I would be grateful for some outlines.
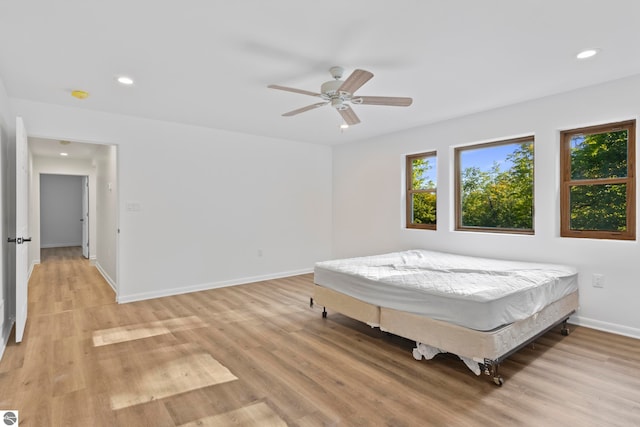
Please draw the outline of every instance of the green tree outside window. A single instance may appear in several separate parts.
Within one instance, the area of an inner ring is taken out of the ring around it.
[[[497,231],[533,234],[534,189],[534,148],[533,137],[517,139],[456,149],[457,189],[457,229],[462,230]],[[490,166],[485,165],[489,159],[493,159]]]
[[[436,229],[437,173],[436,152],[431,152],[407,156],[407,224],[407,228]]]
[[[630,121],[561,132],[561,175],[562,179],[561,194],[561,235],[567,237],[579,237],[621,239],[635,239],[635,181],[634,177],[635,139],[635,121]]]

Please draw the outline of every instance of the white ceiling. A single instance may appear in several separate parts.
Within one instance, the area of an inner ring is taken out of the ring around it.
[[[64,153],[68,154],[64,158],[79,160],[89,160],[94,158],[99,147],[97,144],[91,144],[65,140],[54,140],[41,138],[29,137],[28,141],[30,150],[34,156],[45,157],[63,158],[60,153]]]
[[[247,0],[225,1],[197,0],[174,1],[128,0],[40,0],[18,1],[0,0],[0,75],[10,97],[307,142],[333,144],[363,139],[640,73],[640,46],[637,28],[640,4],[637,0],[468,0],[446,1],[406,0]],[[282,113],[317,102],[318,98],[266,88],[272,83],[313,91],[330,78],[328,67],[341,64],[348,74],[356,67],[374,72],[375,77],[358,91],[359,95],[408,96],[415,98],[411,107],[355,106],[362,123],[340,133],[341,117],[328,106],[291,117],[281,117]],[[578,61],[575,53],[588,47],[598,47],[602,52],[593,59]],[[122,87],[114,81],[119,74],[135,78],[134,87]],[[70,96],[72,89],[84,89],[92,94],[83,102]]]

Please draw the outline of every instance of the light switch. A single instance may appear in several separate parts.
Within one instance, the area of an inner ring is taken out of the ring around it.
[[[140,202],[127,202],[126,205],[126,210],[129,212],[139,212],[142,210],[142,206]]]

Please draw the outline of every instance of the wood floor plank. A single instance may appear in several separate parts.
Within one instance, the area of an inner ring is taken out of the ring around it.
[[[181,425],[180,427],[195,427],[204,425],[214,427],[229,427],[233,426],[254,427],[286,427],[287,425],[269,406],[262,402],[254,404],[222,414],[211,416]]]
[[[14,344],[12,335],[0,364],[0,408],[20,410],[20,426],[193,426],[197,425],[292,426],[546,426],[640,426],[640,340],[576,326],[567,338],[554,329],[507,359],[500,368],[507,382],[499,389],[486,376],[474,376],[455,355],[442,354],[429,361],[417,361],[410,355],[414,342],[384,333],[333,311],[324,319],[321,306],[309,307],[313,276],[309,274],[126,304],[115,304],[115,293],[91,264],[80,256],[80,248],[43,249],[42,263],[35,268],[29,284],[29,317],[22,344]]]

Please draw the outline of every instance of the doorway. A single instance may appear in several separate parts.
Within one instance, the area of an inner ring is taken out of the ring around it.
[[[40,174],[40,248],[80,247],[83,258],[89,259],[90,250],[89,229],[89,176],[46,174]]]
[[[32,166],[30,187],[30,216],[29,223],[33,238],[29,254],[31,265],[41,264],[41,248],[62,247],[66,246],[81,248],[83,257],[88,258],[89,262],[96,267],[114,291],[118,294],[118,207],[117,146],[113,145],[76,142],[29,137],[29,148]],[[59,226],[54,230],[58,232],[57,236],[51,234],[47,221],[58,219],[65,220],[69,229],[74,231],[63,235],[63,227]],[[73,189],[66,197],[60,188],[50,188],[52,183],[62,186],[64,182]]]

